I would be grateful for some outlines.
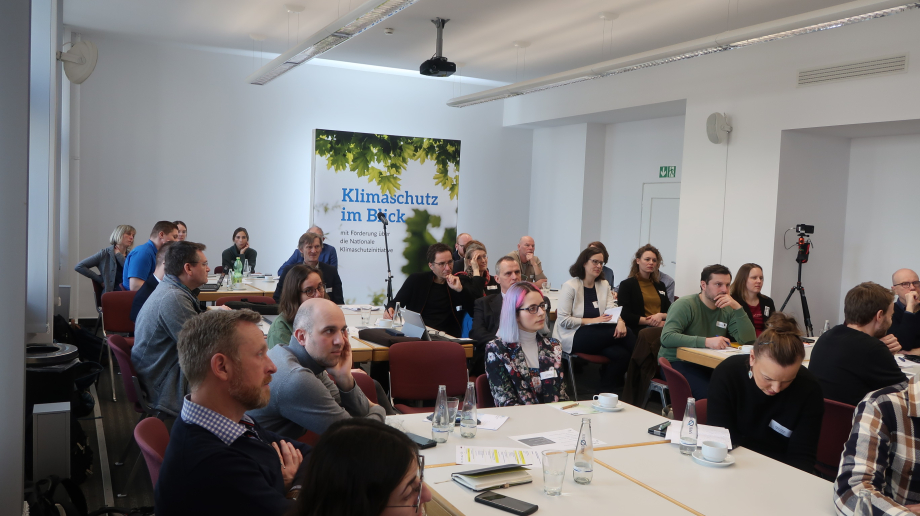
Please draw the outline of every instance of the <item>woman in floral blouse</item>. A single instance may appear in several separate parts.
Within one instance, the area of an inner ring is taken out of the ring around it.
[[[504,296],[497,338],[485,345],[486,370],[491,390],[496,406],[507,406],[546,403],[567,400],[562,362],[562,347],[558,340],[537,334],[543,328],[547,314],[545,301],[540,291],[530,283],[520,281],[507,290]]]

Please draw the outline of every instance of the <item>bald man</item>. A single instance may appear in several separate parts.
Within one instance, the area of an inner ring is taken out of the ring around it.
[[[464,270],[465,266],[464,260],[465,256],[465,247],[469,242],[473,240],[470,234],[466,233],[460,233],[457,237],[453,254],[454,262],[452,272],[455,274]]]
[[[543,273],[541,262],[534,254],[535,250],[535,242],[533,238],[529,236],[523,236],[520,240],[515,251],[508,254],[518,262],[520,268],[523,281],[529,281],[540,287],[548,280]]]
[[[895,303],[891,326],[887,334],[894,334],[905,353],[920,355],[920,312],[920,280],[917,273],[912,270],[904,268],[895,272],[892,277],[893,291],[898,297]]]

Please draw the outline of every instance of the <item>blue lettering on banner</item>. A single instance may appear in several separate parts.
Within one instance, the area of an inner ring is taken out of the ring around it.
[[[385,216],[390,223],[401,223],[405,224],[405,216],[408,215],[397,208],[395,213],[388,213],[386,209],[367,208],[367,221],[372,222],[377,222],[377,212],[384,213]],[[360,221],[360,218],[356,220]]]

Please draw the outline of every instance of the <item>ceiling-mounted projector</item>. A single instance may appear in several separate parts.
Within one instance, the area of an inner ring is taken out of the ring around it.
[[[442,56],[443,36],[443,30],[444,26],[450,19],[446,19],[436,18],[430,21],[437,26],[436,54],[431,58],[420,65],[420,72],[422,75],[438,77],[446,77],[451,75],[456,72],[456,64],[447,60],[447,58]]]

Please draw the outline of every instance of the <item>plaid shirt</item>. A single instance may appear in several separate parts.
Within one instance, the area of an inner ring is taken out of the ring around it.
[[[859,490],[868,489],[872,497],[873,515],[912,515],[904,506],[920,503],[920,475],[914,475],[915,471],[920,474],[920,377],[914,375],[907,381],[869,393],[857,406],[850,436],[846,442],[840,467],[834,487],[834,500],[839,513],[850,516],[854,513]]]
[[[231,445],[234,441],[248,432],[252,432],[254,437],[258,438],[252,429],[253,421],[248,415],[244,415],[240,424],[212,410],[192,402],[190,395],[186,395],[181,411],[181,418],[185,423],[197,425],[211,432],[227,445]]]

